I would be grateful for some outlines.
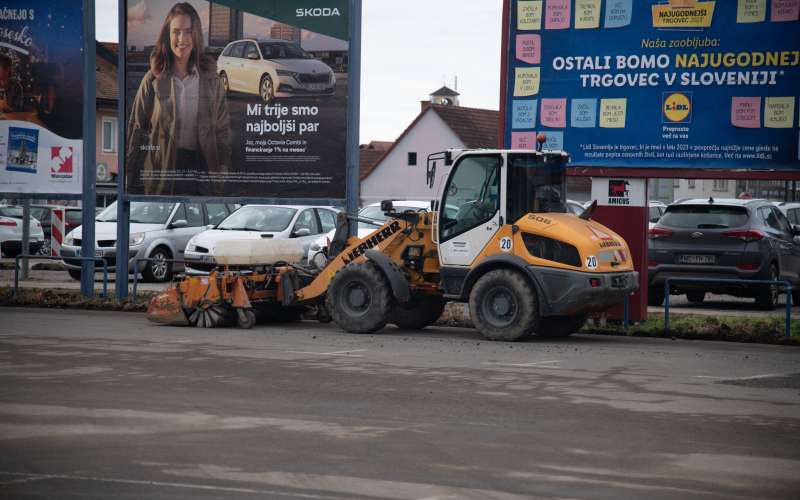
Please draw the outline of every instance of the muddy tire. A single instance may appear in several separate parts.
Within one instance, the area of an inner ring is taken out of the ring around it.
[[[553,339],[560,338],[564,338],[577,331],[584,325],[587,319],[586,315],[578,316],[553,316],[545,317],[540,320],[539,325],[536,330],[536,335],[539,337]]]
[[[372,333],[382,328],[386,325],[390,311],[394,304],[393,298],[390,286],[382,272],[371,262],[360,263],[347,265],[336,274],[329,287],[327,294],[327,307],[335,323],[344,330],[353,333]]]
[[[648,289],[648,294],[647,298],[648,306],[663,306],[665,298],[664,289],[663,285],[661,286],[650,286]]]
[[[480,277],[471,290],[469,301],[470,315],[474,325],[486,339],[498,341],[519,341],[531,335],[537,327],[540,319],[536,291],[532,285],[518,272],[504,269],[491,271]]]
[[[771,311],[778,305],[779,289],[778,285],[761,285],[757,294],[755,302],[759,309]],[[773,264],[770,267],[770,273],[769,280],[774,281],[779,279],[778,267]]]
[[[394,324],[402,329],[409,330],[420,330],[436,322],[443,312],[445,305],[445,301],[441,296],[423,295],[418,295],[408,304],[396,304],[393,308],[390,313],[388,322]]]

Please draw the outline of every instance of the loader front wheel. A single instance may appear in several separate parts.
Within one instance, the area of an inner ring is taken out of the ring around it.
[[[469,301],[470,314],[474,325],[486,339],[498,341],[516,341],[524,339],[531,335],[538,325],[539,319],[536,291],[520,273],[506,269],[498,269],[487,273],[478,279],[471,291]]]
[[[365,262],[348,265],[338,272],[332,280],[327,295],[327,304],[333,320],[341,328],[352,333],[372,333],[384,327],[393,304],[392,294],[390,286],[382,272],[371,262]]]

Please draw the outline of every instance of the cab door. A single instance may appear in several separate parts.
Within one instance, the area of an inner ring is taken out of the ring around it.
[[[451,170],[443,190],[438,217],[439,257],[441,266],[469,267],[502,225],[502,208],[501,177],[503,156],[499,154],[461,156]]]

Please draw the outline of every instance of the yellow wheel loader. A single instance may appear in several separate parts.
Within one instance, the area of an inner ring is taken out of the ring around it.
[[[589,313],[603,311],[622,301],[639,286],[627,244],[618,234],[590,219],[593,206],[580,216],[568,213],[565,202],[565,168],[569,156],[561,151],[451,150],[428,157],[427,180],[437,193],[430,210],[395,212],[391,201],[382,202],[389,221],[364,238],[348,237],[349,225],[359,219],[341,214],[337,231],[325,254],[318,254],[313,263],[301,265],[255,255],[254,259],[221,265],[207,277],[189,277],[151,302],[147,316],[156,322],[210,327],[235,322],[248,329],[261,317],[272,320],[295,316],[298,307],[313,306],[322,320],[332,319],[340,328],[353,333],[374,333],[390,323],[406,329],[421,329],[437,321],[448,301],[468,303],[471,319],[482,335],[491,340],[516,341],[530,336],[563,337],[581,328]]]

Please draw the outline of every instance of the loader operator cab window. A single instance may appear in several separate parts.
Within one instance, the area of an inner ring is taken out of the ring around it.
[[[496,155],[488,156],[469,156],[458,162],[446,185],[441,206],[454,208],[442,212],[440,227],[442,241],[446,240],[487,222],[492,219],[499,209],[499,185],[501,157]]]
[[[524,154],[509,155],[509,164],[507,172],[508,194],[507,209],[508,223],[514,223],[528,213],[567,213],[566,198],[565,173],[564,168],[566,164],[566,159],[555,155]]]

